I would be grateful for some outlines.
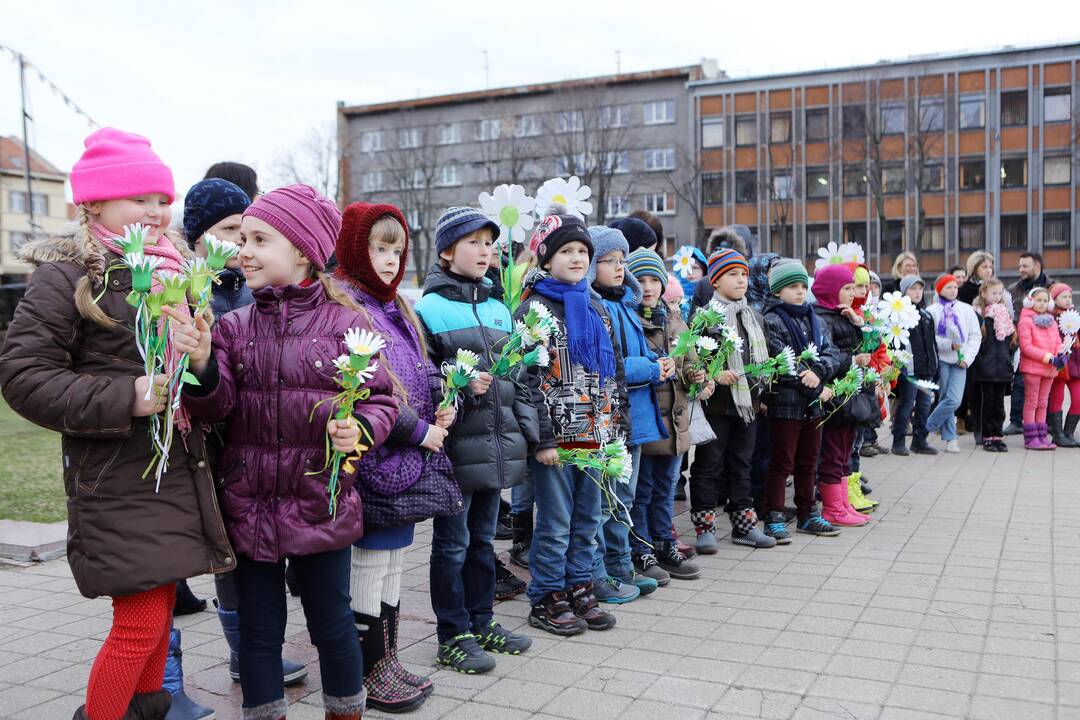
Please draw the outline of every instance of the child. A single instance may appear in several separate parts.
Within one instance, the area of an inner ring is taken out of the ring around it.
[[[430,679],[408,672],[397,658],[397,634],[404,551],[412,543],[415,522],[460,512],[463,504],[450,462],[442,448],[456,412],[453,408],[435,410],[441,396],[438,372],[429,359],[420,324],[409,301],[396,292],[404,276],[409,242],[407,224],[400,210],[388,204],[353,203],[346,208],[335,251],[339,264],[335,273],[371,320],[372,327],[388,342],[385,358],[393,375],[400,412],[381,453],[365,455],[359,462],[357,486],[363,501],[365,535],[353,545],[350,591],[353,614],[362,648],[368,707],[391,712],[406,712],[418,708],[433,689]]]
[[[558,462],[558,449],[593,449],[631,435],[625,419],[626,397],[620,390],[623,366],[613,343],[610,320],[600,300],[591,298],[587,277],[593,250],[591,237],[582,220],[557,209],[541,221],[530,239],[530,248],[536,256],[539,270],[525,280],[525,297],[516,314],[523,316],[534,302],[548,308],[557,325],[548,342],[550,362],[546,368],[529,367],[528,378],[539,420],[539,445],[529,464],[533,482],[536,506],[536,527],[529,560],[532,581],[526,590],[532,606],[528,619],[530,625],[564,637],[587,631],[613,628],[616,617],[600,609],[593,589],[593,565],[602,518],[599,481],[592,473]]]
[[[928,432],[926,424],[930,414],[933,397],[931,393],[921,391],[911,380],[925,380],[935,382],[938,376],[939,362],[935,334],[935,324],[933,318],[927,310],[922,309],[925,283],[919,275],[907,275],[899,280],[900,292],[909,298],[919,314],[919,323],[909,330],[909,337],[903,348],[911,353],[911,362],[901,370],[901,375],[896,386],[897,401],[892,426],[893,439],[892,452],[900,456],[908,456],[912,452],[917,454],[936,455],[938,451],[927,443]],[[910,424],[912,431],[911,447],[909,452],[905,439]]]
[[[948,453],[959,453],[955,413],[963,397],[968,367],[975,360],[981,344],[981,325],[971,306],[956,301],[959,285],[954,276],[947,274],[940,276],[935,285],[938,300],[928,308],[935,324],[935,336],[939,360],[939,401],[927,421],[928,432],[940,432]]]
[[[836,361],[835,378],[844,377],[853,364],[866,369],[871,363],[871,353],[861,352],[863,316],[852,307],[855,300],[855,277],[851,267],[843,264],[832,264],[820,268],[815,274],[813,287],[816,303],[813,308],[820,322],[827,327],[833,344]],[[867,523],[868,519],[855,511],[848,500],[849,495],[844,476],[849,476],[849,463],[856,431],[864,418],[855,416],[852,412],[833,412],[826,404],[825,411],[830,414],[823,427],[818,475],[818,489],[823,502],[822,517],[831,524],[847,527],[858,527]],[[840,410],[856,403],[852,398]]]
[[[37,267],[8,330],[0,359],[0,386],[9,405],[28,420],[61,433],[65,489],[68,497],[68,561],[79,591],[86,597],[112,597],[113,625],[91,668],[84,705],[75,712],[76,719],[117,720],[122,717],[164,718],[170,707],[170,694],[162,688],[177,580],[231,570],[237,564],[222,526],[203,437],[182,427],[169,450],[170,463],[158,486],[143,474],[155,457],[149,434],[150,417],[165,410],[166,396],[146,393],[150,387],[162,389],[167,375],[141,376],[143,363],[133,339],[136,311],[126,300],[131,288],[131,272],[120,266],[122,251],[116,243],[125,225],[140,223],[147,227],[145,255],[161,259],[163,267],[177,272],[190,253],[181,239],[168,230],[174,193],[173,175],[152,150],[148,139],[109,127],[91,133],[69,179],[79,222],[59,235],[23,245],[20,257]],[[174,368],[180,355],[170,353],[170,368]]]
[[[973,307],[981,321],[981,344],[979,352],[968,373],[970,380],[973,384],[973,404],[979,412],[984,451],[993,452],[1007,452],[1008,448],[1003,439],[1003,428],[1005,417],[1004,398],[1011,388],[1012,376],[1012,356],[1016,341],[1015,328],[1011,315],[1011,307],[1004,302],[1004,285],[998,278],[990,278],[981,283]]]
[[[1062,348],[1066,361],[1052,385],[1048,408],[1048,423],[1051,430],[1053,442],[1060,447],[1080,447],[1073,435],[1080,418],[1080,338],[1074,337],[1072,347]],[[1053,283],[1049,289],[1053,306],[1053,313],[1056,319],[1065,311],[1074,309],[1071,288],[1063,283]],[[1066,388],[1070,395],[1069,413],[1063,425],[1062,415]]]
[[[531,647],[531,638],[509,632],[493,619],[495,556],[492,542],[496,531],[501,490],[523,482],[529,448],[537,444],[535,411],[522,377],[495,377],[483,371],[464,393],[459,416],[445,443],[463,499],[463,510],[455,515],[435,518],[432,540],[430,574],[431,600],[436,615],[439,646],[436,662],[459,672],[480,673],[493,669],[496,661],[487,652],[517,655]],[[499,227],[476,209],[452,206],[443,213],[436,226],[436,246],[440,262],[429,271],[416,311],[426,329],[429,355],[437,366],[454,359],[459,349],[470,350],[481,358],[481,367],[489,367],[512,329],[512,319],[506,306],[490,295],[491,283],[485,276],[493,260],[493,242],[499,235]]]
[[[697,447],[690,478],[691,517],[697,536],[696,549],[699,554],[715,554],[718,550],[715,532],[715,511],[719,501],[726,500],[725,508],[732,526],[732,543],[758,548],[774,547],[777,540],[764,534],[757,526],[750,485],[750,463],[753,453],[761,389],[749,386],[743,371],[747,363],[760,363],[768,358],[768,350],[759,314],[747,305],[748,265],[744,255],[727,248],[719,248],[709,259],[709,277],[715,298],[726,310],[727,326],[735,330],[742,341],[741,351],[731,352],[724,369],[716,379],[716,391],[702,406],[717,439]],[[721,328],[711,328],[708,335],[722,342]]]
[[[786,528],[785,491],[787,478],[793,474],[796,511],[797,532],[833,537],[841,532],[821,516],[815,501],[815,480],[822,433],[821,429],[822,405],[831,399],[832,392],[826,385],[834,376],[839,357],[833,346],[828,325],[820,320],[806,301],[809,278],[805,268],[800,261],[780,261],[769,272],[770,295],[765,302],[765,319],[770,356],[775,356],[788,346],[797,356],[813,344],[820,359],[797,369],[798,377],[780,376],[768,391],[765,401],[772,452],[765,483],[765,532],[779,544],[790,544],[791,537]]]
[[[1036,287],[1031,290],[1025,299],[1017,329],[1020,352],[1019,369],[1024,378],[1024,401],[1023,416],[1025,449],[1052,450],[1058,447],[1049,440],[1046,419],[1048,400],[1053,381],[1060,368],[1056,361],[1062,342],[1054,316],[1050,311],[1050,294],[1046,288]]]
[[[307,185],[291,185],[260,196],[243,214],[239,259],[256,303],[227,314],[214,326],[212,354],[209,332],[197,325],[183,324],[176,333],[177,350],[190,353],[190,368],[201,384],[184,386],[185,405],[199,421],[227,423],[220,481],[226,527],[239,555],[235,574],[240,624],[240,673],[244,718],[285,717],[287,708],[283,690],[281,648],[288,617],[283,589],[286,557],[294,564],[312,642],[319,652],[324,704],[327,718],[359,718],[364,707],[363,662],[349,606],[349,570],[352,544],[362,533],[361,499],[354,485],[356,474],[343,467],[339,473],[340,488],[333,513],[328,488],[331,479],[325,466],[328,434],[333,450],[350,454],[362,438],[372,452],[385,441],[398,413],[384,360],[363,386],[371,393],[348,420],[333,420],[333,403],[323,402],[339,393],[334,362],[344,351],[344,334],[352,328],[369,329],[368,320],[323,271],[333,249],[342,218],[333,203]]]
[[[184,233],[190,246],[200,257],[206,257],[207,251],[203,238],[207,234],[213,234],[218,240],[239,243],[242,214],[252,202],[241,188],[226,180],[218,179],[209,179],[198,182],[189,189],[185,197],[184,220]],[[219,276],[220,283],[215,283],[212,288],[212,309],[216,318],[251,303],[252,297],[240,268],[238,257],[233,257],[226,263],[226,268]]]

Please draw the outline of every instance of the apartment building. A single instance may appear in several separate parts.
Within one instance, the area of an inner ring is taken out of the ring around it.
[[[33,236],[34,230],[30,225],[30,208],[39,232],[49,233],[58,231],[68,221],[68,208],[65,193],[66,174],[31,150],[30,159],[32,194],[28,196],[27,190],[24,146],[18,138],[0,136],[0,276],[17,276],[3,279],[18,283],[30,271],[29,267],[16,259],[15,253],[19,246]]]

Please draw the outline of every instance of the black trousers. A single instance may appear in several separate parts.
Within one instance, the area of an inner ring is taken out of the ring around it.
[[[974,404],[980,408],[980,426],[983,438],[1002,438],[1005,416],[1004,399],[1009,389],[1009,383],[995,382],[976,382],[972,384],[975,389],[972,397]]]
[[[747,425],[738,416],[720,415],[708,415],[707,418],[716,436],[716,440],[697,446],[694,460],[690,467],[690,499],[692,511],[709,511],[723,505],[726,513],[753,507],[750,482],[751,460],[753,456],[759,419]]]

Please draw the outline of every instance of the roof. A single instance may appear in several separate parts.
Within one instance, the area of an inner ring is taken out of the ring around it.
[[[474,91],[363,105],[347,106],[339,102],[339,110],[343,115],[352,116],[430,107],[478,102],[496,99],[550,93],[558,91],[674,79],[692,81],[703,77],[701,66],[696,65],[630,73],[624,73],[575,79],[564,81],[523,85],[479,91]]]
[[[0,136],[0,172],[22,174],[26,173],[24,161],[25,156],[23,143],[17,138],[13,136]],[[57,176],[62,179],[66,174],[37,153],[31,148],[30,155],[30,164],[32,173]]]

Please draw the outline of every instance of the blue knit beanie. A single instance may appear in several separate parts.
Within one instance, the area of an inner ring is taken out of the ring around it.
[[[624,259],[629,255],[629,244],[622,232],[613,228],[602,226],[590,226],[588,230],[594,249],[587,278],[590,284],[595,280],[597,263],[607,255],[616,251],[622,251]]]
[[[439,254],[448,249],[455,243],[466,236],[484,227],[490,228],[493,240],[498,238],[501,230],[497,224],[477,209],[463,206],[448,207],[442,214],[436,224],[436,249]]]
[[[238,214],[243,214],[251,202],[246,193],[236,185],[223,179],[213,178],[200,181],[190,188],[185,197],[183,224],[184,235],[192,247],[206,231],[226,218]]]

